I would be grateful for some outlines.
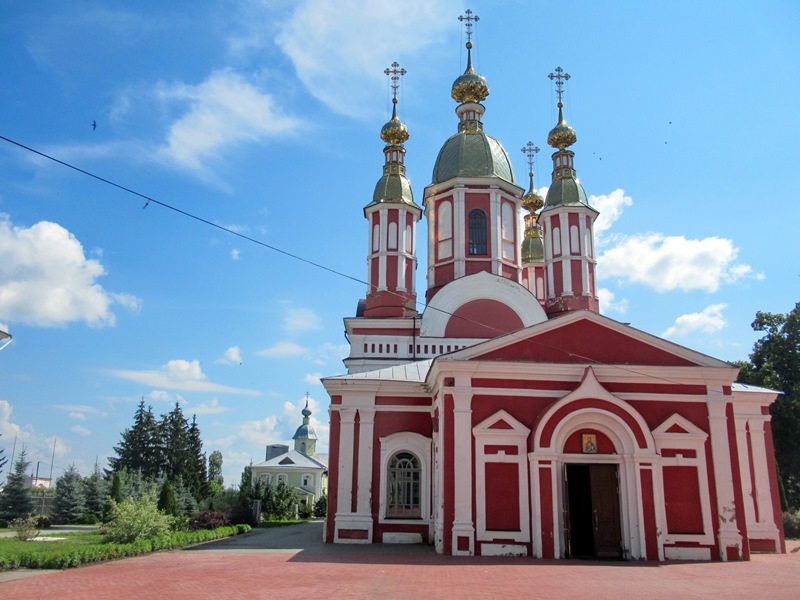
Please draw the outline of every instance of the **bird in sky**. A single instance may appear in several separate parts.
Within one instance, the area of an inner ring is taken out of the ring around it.
[[[92,125],[93,132],[95,129],[96,131],[97,124],[95,120],[93,120]]]

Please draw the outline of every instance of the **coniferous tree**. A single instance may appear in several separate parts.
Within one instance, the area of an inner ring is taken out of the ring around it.
[[[223,489],[224,483],[224,479],[222,473],[223,458],[222,454],[219,450],[215,450],[209,455],[208,462],[208,472],[209,494],[213,496]]]
[[[173,410],[162,416],[161,420],[158,425],[160,443],[163,453],[163,474],[171,480],[184,479],[192,468],[191,452],[189,442],[189,426],[187,422],[177,401]]]
[[[158,425],[152,413],[152,407],[146,407],[142,398],[135,413],[133,426],[122,433],[122,439],[119,445],[114,447],[117,456],[109,458],[110,466],[114,472],[118,472],[125,468],[130,472],[140,471],[146,479],[152,479],[158,476],[162,466],[161,452],[158,436]]]
[[[99,464],[95,463],[94,473],[83,480],[84,486],[85,510],[86,513],[96,518],[100,518],[104,511],[109,492],[109,487],[108,482],[103,479],[100,469]]]
[[[8,476],[5,487],[0,494],[0,522],[7,523],[14,519],[21,517],[26,517],[32,513],[34,508],[32,499],[28,492],[28,487],[26,481],[26,472],[31,463],[26,460],[26,450],[24,446],[15,464],[13,473]]]
[[[4,457],[4,449],[0,447],[0,474],[2,474],[4,466],[7,464],[8,459]],[[0,434],[0,437],[2,437],[2,434]]]
[[[81,477],[74,465],[70,465],[68,469],[56,482],[56,493],[54,507],[54,519],[57,523],[64,524],[73,524],[81,521],[85,508],[84,490]]]
[[[193,419],[188,432],[188,437],[190,457],[191,464],[189,472],[185,473],[183,479],[183,483],[188,487],[197,502],[208,496],[209,490],[207,478],[206,461],[206,457],[202,447],[203,446],[200,431],[196,421],[196,415],[193,415]]]
[[[174,490],[169,480],[165,478],[161,487],[157,506],[159,510],[166,514],[173,516],[177,516],[180,514],[176,503],[176,500]]]
[[[111,485],[110,497],[114,502],[118,504],[122,502],[122,474],[119,472],[114,472]]]

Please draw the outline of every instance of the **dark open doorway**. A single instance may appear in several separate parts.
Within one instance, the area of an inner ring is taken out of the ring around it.
[[[566,553],[567,557],[586,558],[621,558],[621,539],[618,478],[618,466],[605,464],[566,464],[565,469],[565,529]]]

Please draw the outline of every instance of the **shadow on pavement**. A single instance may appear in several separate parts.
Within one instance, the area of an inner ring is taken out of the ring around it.
[[[532,565],[573,566],[577,564],[598,565],[609,567],[659,567],[659,563],[649,562],[546,560],[523,557],[456,557],[437,554],[432,545],[394,544],[373,544],[367,545],[327,544],[322,542],[323,522],[311,522],[277,528],[255,529],[248,533],[184,549],[185,552],[257,552],[294,553],[289,562],[345,563],[374,564],[409,564],[446,566],[519,564],[526,562]]]

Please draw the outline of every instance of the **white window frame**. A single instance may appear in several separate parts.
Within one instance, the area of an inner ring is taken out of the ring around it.
[[[379,522],[396,524],[401,523],[416,524],[429,523],[431,518],[431,453],[432,439],[413,432],[400,432],[379,439],[381,452],[380,459],[380,487]],[[386,518],[388,486],[387,477],[389,462],[397,453],[406,451],[412,453],[418,458],[420,465],[420,518]]]

